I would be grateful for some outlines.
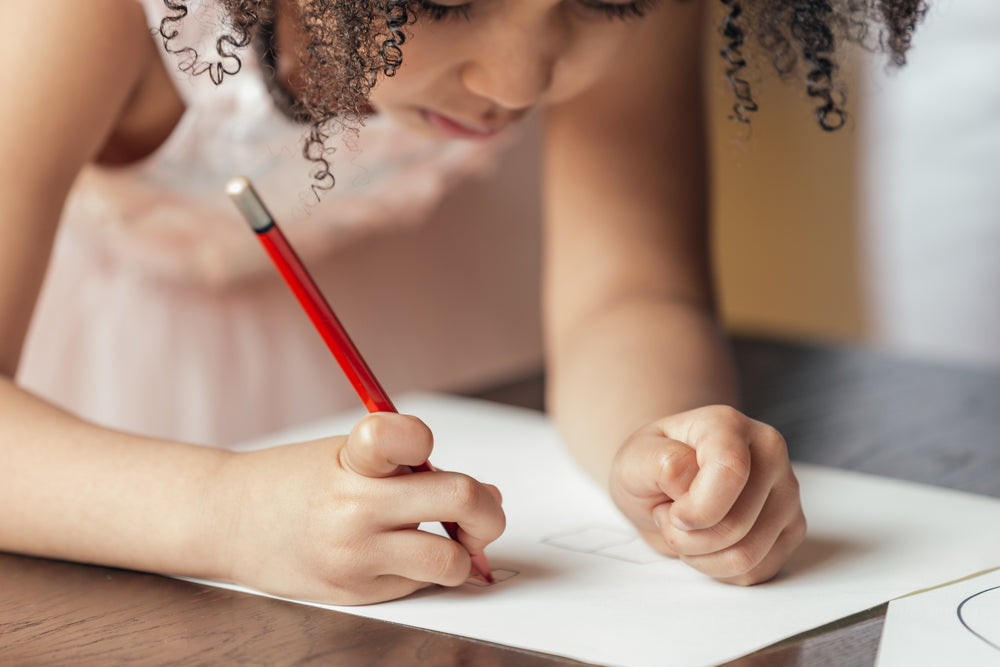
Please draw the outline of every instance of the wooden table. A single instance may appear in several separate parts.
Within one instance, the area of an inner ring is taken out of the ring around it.
[[[212,588],[143,573],[0,554],[0,664],[212,663],[398,665],[468,665],[544,667],[577,663],[552,657],[285,602]],[[862,350],[742,339],[735,342],[747,413],[775,426],[785,435],[794,459],[1000,496],[1000,368],[988,371],[923,364]],[[886,608],[882,605],[729,663],[735,666],[827,665],[872,666]],[[542,405],[542,382],[538,376],[481,393],[477,396],[536,408]]]

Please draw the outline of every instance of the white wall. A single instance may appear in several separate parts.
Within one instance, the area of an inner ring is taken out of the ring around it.
[[[915,38],[908,64],[901,71],[886,71],[885,61],[872,62],[863,79],[865,105],[862,111],[860,170],[861,221],[866,241],[868,318],[875,343],[901,352],[940,359],[1000,366],[1000,3],[996,0],[932,0],[933,6]]]

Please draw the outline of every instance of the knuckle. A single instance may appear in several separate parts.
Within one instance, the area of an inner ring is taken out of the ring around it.
[[[797,506],[800,495],[800,487],[798,481],[793,474],[784,479],[773,487],[772,492],[777,501],[789,506]]]
[[[330,584],[334,584],[347,590],[351,590],[360,586],[371,579],[373,574],[367,564],[368,559],[361,558],[365,553],[363,544],[359,541],[346,544],[332,545],[322,554],[316,554],[316,565],[319,570],[335,571],[336,575],[330,573],[327,578]]]
[[[370,446],[379,440],[383,435],[385,427],[383,416],[378,414],[370,414],[363,417],[357,422],[352,430],[352,442],[361,445]]]
[[[450,487],[448,491],[448,496],[451,502],[455,507],[464,512],[472,512],[480,505],[480,487],[478,483],[470,477],[457,473],[452,473],[450,481]]]
[[[732,573],[732,578],[747,577],[757,565],[760,559],[753,548],[748,545],[738,544],[729,549],[726,554],[727,570]]]
[[[726,451],[717,455],[713,461],[713,465],[722,470],[741,480],[745,480],[749,478],[751,467],[751,458],[748,448],[733,449],[731,448]]]
[[[432,568],[434,575],[433,581],[439,582],[444,585],[453,586],[459,585],[467,579],[469,571],[468,557],[465,551],[458,544],[450,543],[435,556]]]
[[[353,500],[344,500],[339,509],[339,516],[337,522],[351,534],[366,530],[372,525],[376,518],[370,503],[362,502],[355,499]]]
[[[728,545],[733,545],[737,543],[746,535],[747,531],[737,524],[723,520],[715,524],[711,529],[712,534],[716,537],[719,542]]]
[[[503,504],[503,497],[501,492],[498,487],[492,484],[485,484],[484,486],[488,493],[493,497],[496,502],[498,506]]]
[[[800,489],[798,481],[793,475],[788,475],[773,484],[769,492],[767,501],[768,505],[780,508],[781,515],[787,519],[796,515],[804,522],[800,494]]]
[[[804,540],[806,536],[808,528],[807,522],[803,513],[799,511],[794,519],[785,529],[786,539],[795,545],[801,544]]]
[[[663,479],[672,479],[680,476],[694,463],[695,453],[692,449],[685,447],[673,447],[658,453],[655,463],[659,477]]]
[[[766,454],[770,456],[787,456],[787,444],[784,438],[779,431],[768,425],[760,423],[754,438],[755,444]]]
[[[705,409],[708,416],[719,425],[735,429],[741,428],[748,418],[744,414],[732,406],[719,404],[708,406]]]

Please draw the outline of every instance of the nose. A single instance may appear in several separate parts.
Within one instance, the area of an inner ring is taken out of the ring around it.
[[[505,34],[484,44],[461,68],[462,82],[469,91],[502,107],[513,110],[527,109],[539,104],[551,86],[557,58],[551,34],[543,35],[525,31],[506,30]]]

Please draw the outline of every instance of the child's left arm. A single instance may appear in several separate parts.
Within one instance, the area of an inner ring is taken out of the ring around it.
[[[772,578],[804,537],[805,525],[796,482],[782,438],[776,431],[735,411],[735,380],[725,339],[714,309],[708,254],[706,144],[701,95],[701,2],[665,2],[648,17],[612,72],[586,94],[548,111],[545,124],[545,211],[546,227],[544,300],[549,389],[548,404],[577,460],[599,481],[608,485],[614,501],[653,546],[720,580],[748,584]]]

